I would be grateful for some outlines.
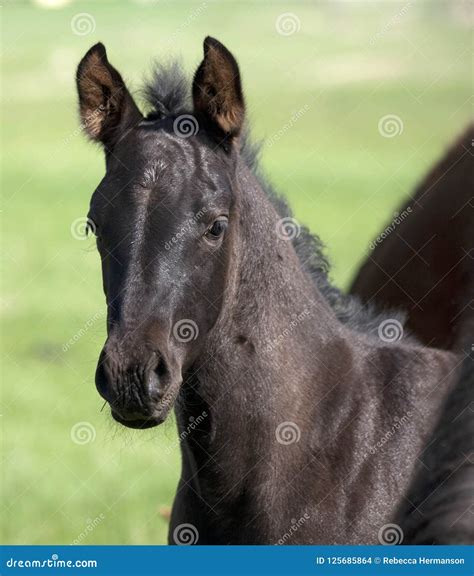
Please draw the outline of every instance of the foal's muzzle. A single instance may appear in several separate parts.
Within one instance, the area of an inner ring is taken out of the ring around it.
[[[106,344],[99,358],[95,379],[98,392],[110,405],[112,415],[116,421],[130,428],[150,428],[163,422],[168,412],[167,407],[163,405],[165,396],[170,384],[170,380],[166,362],[161,354],[154,352],[148,352],[144,357],[125,360],[121,355],[110,350]]]

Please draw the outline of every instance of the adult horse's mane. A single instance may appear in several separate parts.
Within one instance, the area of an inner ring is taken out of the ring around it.
[[[317,285],[319,290],[330,305],[339,320],[350,328],[364,333],[375,333],[382,320],[387,317],[387,310],[380,314],[372,305],[363,305],[356,296],[345,294],[331,283],[329,275],[330,264],[324,252],[324,243],[306,227],[301,225],[299,234],[292,238],[293,245],[303,267]],[[142,91],[144,97],[151,109],[146,118],[147,121],[161,120],[167,117],[176,117],[182,114],[190,114],[192,110],[191,101],[191,82],[178,61],[174,60],[164,64],[156,62],[151,76]],[[292,218],[293,214],[287,202],[275,189],[265,176],[260,165],[260,154],[263,144],[252,139],[249,128],[247,124],[240,138],[240,152],[245,162],[252,171],[263,189],[282,218]],[[404,313],[390,311],[390,316],[404,323]]]

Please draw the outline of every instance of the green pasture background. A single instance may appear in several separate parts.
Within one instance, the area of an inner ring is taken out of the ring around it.
[[[333,264],[332,277],[337,284],[346,288],[373,237],[392,217],[399,204],[466,124],[472,109],[471,40],[464,5],[453,2],[180,2],[144,1],[74,2],[52,10],[31,3],[5,1],[2,8],[3,261],[2,442],[2,542],[10,543],[150,544],[166,542],[167,518],[179,474],[179,448],[172,419],[160,428],[145,432],[125,430],[113,422],[94,388],[94,367],[105,335],[104,308],[99,262],[93,240],[78,240],[71,232],[71,225],[87,213],[89,197],[103,175],[104,164],[100,148],[87,143],[78,127],[74,76],[77,63],[88,48],[99,40],[106,44],[111,62],[122,72],[136,96],[153,60],[180,54],[190,74],[201,60],[203,38],[210,33],[226,44],[239,59],[253,133],[269,142],[263,151],[263,164],[273,181],[288,198],[298,219],[322,237]],[[380,134],[378,121],[388,114],[400,117],[404,131],[390,139]],[[288,36],[277,33],[277,18],[288,11],[299,20],[299,30]],[[94,31],[78,34],[71,23],[84,13],[93,19]]]

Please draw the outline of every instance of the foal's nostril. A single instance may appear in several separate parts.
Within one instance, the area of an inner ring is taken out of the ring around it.
[[[158,365],[155,369],[156,374],[157,374],[160,379],[164,377],[167,373],[167,369],[166,364],[163,358],[160,358]]]
[[[149,371],[146,382],[147,389],[150,399],[154,400],[158,400],[162,397],[164,390],[163,380],[167,372],[166,364],[161,357],[158,364],[154,369]]]
[[[110,353],[103,350],[99,358],[95,378],[97,390],[104,399],[111,405],[113,413],[117,414],[124,420],[131,420],[141,418],[147,418],[155,409],[162,399],[167,386],[168,378],[168,371],[166,362],[157,352],[146,360],[135,357],[131,360],[120,357],[111,357]]]
[[[104,360],[101,355],[96,371],[95,378],[96,387],[100,395],[109,403],[113,401],[113,391],[108,376],[107,371],[104,365]]]

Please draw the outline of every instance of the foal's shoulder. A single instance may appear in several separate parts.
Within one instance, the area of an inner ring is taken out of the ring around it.
[[[378,383],[379,388],[384,404],[397,412],[411,410],[430,415],[436,414],[443,401],[452,389],[456,381],[458,368],[462,358],[453,352],[426,347],[410,342],[382,345],[378,347],[375,353],[377,360],[378,372],[381,376],[382,386]]]

